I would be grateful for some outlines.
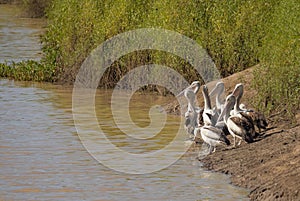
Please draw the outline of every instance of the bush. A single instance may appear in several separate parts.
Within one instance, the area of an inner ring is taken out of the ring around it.
[[[284,111],[288,118],[292,118],[300,107],[300,28],[300,4],[295,0],[288,0],[286,1],[281,1],[274,11],[274,12],[267,23],[267,27],[266,36],[263,41],[262,47],[260,50],[260,55],[261,65],[255,72],[255,79],[253,85],[258,92],[256,100],[257,107],[264,111],[268,114],[272,114]]]
[[[263,25],[266,15],[272,11],[272,5],[258,0],[249,2],[240,0],[227,2],[223,1],[217,2],[206,0],[191,1],[187,0],[172,0],[167,2],[162,0],[130,0],[102,1],[84,0],[79,2],[75,0],[53,0],[48,12],[49,23],[46,34],[43,38],[45,56],[45,60],[48,64],[56,66],[61,75],[58,79],[64,81],[73,82],[80,66],[90,51],[110,37],[123,32],[139,28],[152,27],[162,28],[176,31],[193,39],[206,49],[223,76],[226,76],[256,64],[259,62],[257,47],[261,45],[261,41],[264,35]],[[201,79],[190,66],[187,62],[168,54],[162,54],[158,51],[144,51],[140,53],[136,53],[123,57],[121,62],[116,62],[106,74],[105,82],[99,84],[108,87],[107,83],[115,82],[115,73],[120,77],[130,69],[144,63],[155,63],[168,65],[179,71],[185,73],[186,78],[190,81]],[[109,87],[114,86],[110,83]]]

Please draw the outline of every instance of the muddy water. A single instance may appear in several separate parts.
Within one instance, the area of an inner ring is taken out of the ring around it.
[[[8,5],[0,4],[0,63],[13,61],[17,62],[19,61],[31,59],[35,60],[39,60],[41,56],[41,46],[39,38],[45,24],[45,20],[39,19],[32,19],[19,17],[21,16],[21,10],[17,6],[13,5]]]
[[[71,104],[73,90],[46,84],[36,84],[10,81],[1,79],[0,84],[0,159],[0,200],[141,200],[246,200],[247,191],[233,186],[229,184],[229,178],[225,175],[213,173],[202,170],[199,163],[195,158],[197,154],[197,149],[188,153],[175,163],[167,168],[153,173],[138,175],[125,174],[109,169],[94,159],[82,145],[80,141],[73,123]],[[131,104],[130,112],[133,120],[138,125],[149,124],[149,118],[141,118],[143,112],[151,105],[161,104],[169,100],[160,97],[139,95],[134,95],[135,104]],[[104,122],[107,128],[105,132],[112,136],[118,135],[111,117],[109,98],[109,93],[105,91],[98,91],[96,100],[98,117],[100,120],[99,124]],[[163,132],[170,134],[159,137],[165,141],[172,138],[174,127],[178,126],[180,120],[177,116],[168,118]],[[137,153],[141,151],[141,146],[116,137],[110,139],[124,149]],[[142,148],[148,151],[157,149],[160,145],[153,143],[144,143]],[[115,156],[117,161],[119,156]]]

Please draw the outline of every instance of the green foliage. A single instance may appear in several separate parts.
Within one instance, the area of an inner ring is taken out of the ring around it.
[[[77,72],[82,62],[96,46],[115,35],[126,31],[148,27],[162,28],[178,32],[193,39],[205,48],[214,61],[222,76],[227,76],[251,66],[260,64],[255,73],[255,79],[253,85],[259,92],[255,100],[258,108],[268,113],[284,109],[291,115],[295,112],[295,108],[299,108],[299,77],[300,73],[299,62],[300,55],[299,38],[299,12],[299,4],[294,0],[283,1],[265,0],[243,1],[245,0],[224,1],[196,0],[198,1],[180,0],[163,1],[159,0],[108,0],[100,1],[84,0],[80,2],[73,0],[54,0],[48,11],[49,24],[46,33],[43,38],[45,56],[44,61],[48,66],[55,66],[58,80],[70,82],[74,81]],[[112,87],[126,73],[131,69],[141,65],[155,63],[169,66],[181,73],[189,82],[202,79],[189,64],[182,59],[164,52],[152,50],[145,50],[124,55],[108,69],[99,86]]]
[[[18,63],[12,62],[14,63],[8,64],[0,63],[0,77],[4,77],[17,80],[28,81],[42,81],[53,82],[56,80],[53,80],[55,76],[55,70],[53,67],[44,65],[38,62],[31,60],[27,60],[29,61],[18,62]]]
[[[298,1],[294,0],[287,0],[285,1],[281,1],[267,23],[266,37],[264,38],[262,47],[260,50],[260,55],[261,65],[255,72],[255,79],[253,84],[258,92],[256,99],[257,106],[269,114],[276,112],[285,110],[288,117],[292,117],[300,107],[300,25],[300,5]]]
[[[48,11],[49,26],[43,39],[45,56],[45,61],[51,65],[56,65],[62,76],[57,79],[68,81],[74,81],[76,73],[83,61],[93,48],[115,35],[130,30],[148,27],[162,28],[176,31],[193,39],[206,49],[223,76],[226,76],[258,63],[258,48],[264,35],[264,19],[272,10],[272,5],[265,1],[258,0],[254,1],[220,1],[200,0],[196,1],[182,0],[172,0],[168,1],[156,0],[107,0],[101,1],[85,0],[81,1],[71,0],[54,0]],[[180,72],[187,73],[183,75],[190,81],[200,78],[187,62],[172,55],[164,54],[158,51],[145,51],[141,53],[136,53],[123,57],[121,62],[114,65],[106,75],[105,82],[99,83],[102,86],[115,81],[116,73],[121,76],[129,70],[142,63],[156,63],[170,66]]]

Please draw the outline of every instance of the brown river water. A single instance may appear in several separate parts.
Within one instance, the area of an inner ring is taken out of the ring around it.
[[[1,63],[5,62],[16,61],[16,62],[29,59],[39,60],[41,56],[41,45],[39,37],[43,33],[42,27],[46,26],[45,20],[39,19],[32,19],[20,17],[22,12],[16,6],[0,4],[0,59]]]
[[[110,169],[103,163],[97,161],[82,144],[74,124],[72,112],[72,88],[42,83],[18,82],[0,78],[0,200],[139,200],[247,200],[248,191],[231,185],[228,176],[203,170],[200,163],[196,158],[199,152],[197,148],[191,150],[169,166],[160,170],[144,174],[130,174]],[[8,60],[39,59],[40,52],[37,34],[42,32],[41,26],[44,22],[39,21],[37,26],[35,20],[15,17],[14,7],[0,5],[0,49],[1,61]],[[96,111],[99,124],[111,142],[119,148],[132,153],[141,153],[154,151],[162,148],[172,140],[181,123],[181,118],[176,116],[168,116],[163,129],[153,138],[145,140],[135,140],[124,135],[118,127],[127,125],[115,125],[111,111],[111,90],[98,90],[96,94]],[[135,94],[131,99],[129,112],[132,119],[137,126],[144,127],[150,124],[148,114],[151,106],[164,104],[171,101],[171,97],[164,97],[148,94]],[[97,135],[98,128],[90,126],[85,132],[93,136]],[[121,161],[127,160],[115,154],[114,161]],[[99,140],[99,146],[105,145],[106,141]],[[158,157],[154,159],[159,164],[163,158]],[[182,138],[187,137],[182,132]]]

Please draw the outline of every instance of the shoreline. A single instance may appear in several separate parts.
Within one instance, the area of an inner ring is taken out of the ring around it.
[[[229,175],[232,184],[241,187],[246,188],[250,190],[249,196],[250,200],[299,200],[300,196],[299,184],[300,178],[300,125],[291,129],[284,130],[279,128],[274,127],[270,129],[258,138],[254,143],[248,144],[244,142],[239,146],[235,148],[228,148],[221,146],[218,147],[216,152],[209,155],[202,159],[198,159],[203,163],[202,167],[207,170],[223,173]]]

